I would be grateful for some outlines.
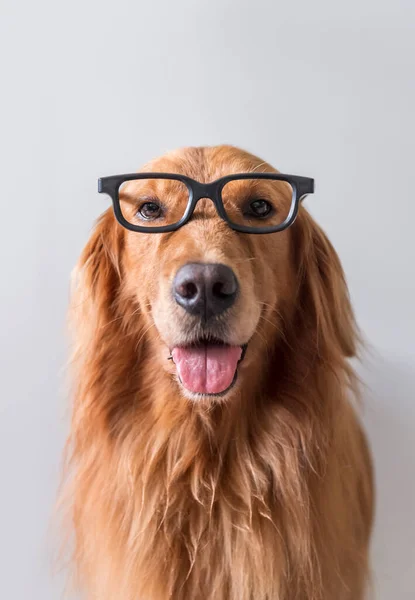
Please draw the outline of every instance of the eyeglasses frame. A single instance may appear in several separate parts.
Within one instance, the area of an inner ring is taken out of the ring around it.
[[[98,179],[98,192],[108,194],[111,198],[115,216],[120,225],[131,231],[143,233],[165,233],[175,231],[185,225],[191,218],[199,200],[206,198],[210,199],[214,204],[218,214],[228,225],[232,229],[240,233],[259,234],[277,233],[286,229],[293,224],[297,216],[300,204],[306,195],[314,193],[314,179],[300,176],[277,173],[241,173],[225,176],[209,183],[202,183],[184,175],[173,173],[134,173],[104,177]],[[292,203],[289,214],[283,223],[272,227],[263,226],[254,228],[234,223],[227,216],[222,199],[222,191],[225,185],[234,180],[243,180],[246,179],[265,179],[288,182],[293,189]],[[149,227],[129,223],[123,215],[120,206],[119,189],[122,183],[129,181],[147,179],[169,179],[179,181],[186,185],[189,193],[188,203],[183,217],[177,222],[169,225]]]

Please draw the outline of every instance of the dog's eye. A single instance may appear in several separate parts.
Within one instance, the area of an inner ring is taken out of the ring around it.
[[[160,205],[153,201],[149,201],[142,204],[137,212],[137,215],[142,218],[148,220],[155,219],[161,216],[162,212]]]
[[[250,202],[249,207],[249,214],[253,215],[257,217],[262,218],[266,217],[271,214],[273,210],[273,206],[267,201],[262,199],[257,199]]]

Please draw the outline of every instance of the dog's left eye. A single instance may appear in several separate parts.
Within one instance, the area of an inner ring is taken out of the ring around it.
[[[161,216],[162,212],[160,205],[153,201],[149,201],[142,204],[137,212],[138,216],[147,220],[155,219]]]
[[[263,218],[271,214],[273,210],[273,206],[267,201],[263,199],[257,199],[250,202],[249,207],[249,214],[256,216],[256,217]]]

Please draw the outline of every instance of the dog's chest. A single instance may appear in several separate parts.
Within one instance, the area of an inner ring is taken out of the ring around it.
[[[276,577],[267,583],[273,588],[277,579],[276,570],[276,557],[281,557],[281,569],[284,565],[278,522],[278,507],[273,494],[271,480],[262,471],[256,480],[240,466],[221,471],[189,469],[166,488],[153,489],[154,497],[143,496],[146,506],[142,507],[142,555],[161,557],[155,569],[160,577],[168,577],[170,592],[183,587],[188,598],[198,598],[198,589],[209,589],[220,583],[221,594],[239,581],[241,587],[239,598],[248,598],[242,590],[257,589],[265,584],[258,579],[260,573],[274,572]],[[151,505],[153,510],[151,515],[147,510]]]

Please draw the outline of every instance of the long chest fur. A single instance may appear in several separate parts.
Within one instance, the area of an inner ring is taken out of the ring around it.
[[[290,567],[296,563],[296,578],[290,582],[290,599],[302,598],[301,589],[312,577],[312,522],[310,516],[309,470],[305,462],[299,439],[287,441],[264,430],[261,437],[247,436],[247,430],[232,430],[226,445],[215,446],[214,437],[193,427],[178,427],[175,431],[142,427],[139,434],[132,428],[118,445],[113,446],[108,456],[101,455],[91,462],[88,494],[91,510],[81,509],[79,527],[83,532],[85,563],[94,565],[92,571],[101,574],[94,584],[100,599],[113,598],[114,588],[123,600],[191,599],[196,600],[266,600],[285,598],[284,591],[291,578]]]

